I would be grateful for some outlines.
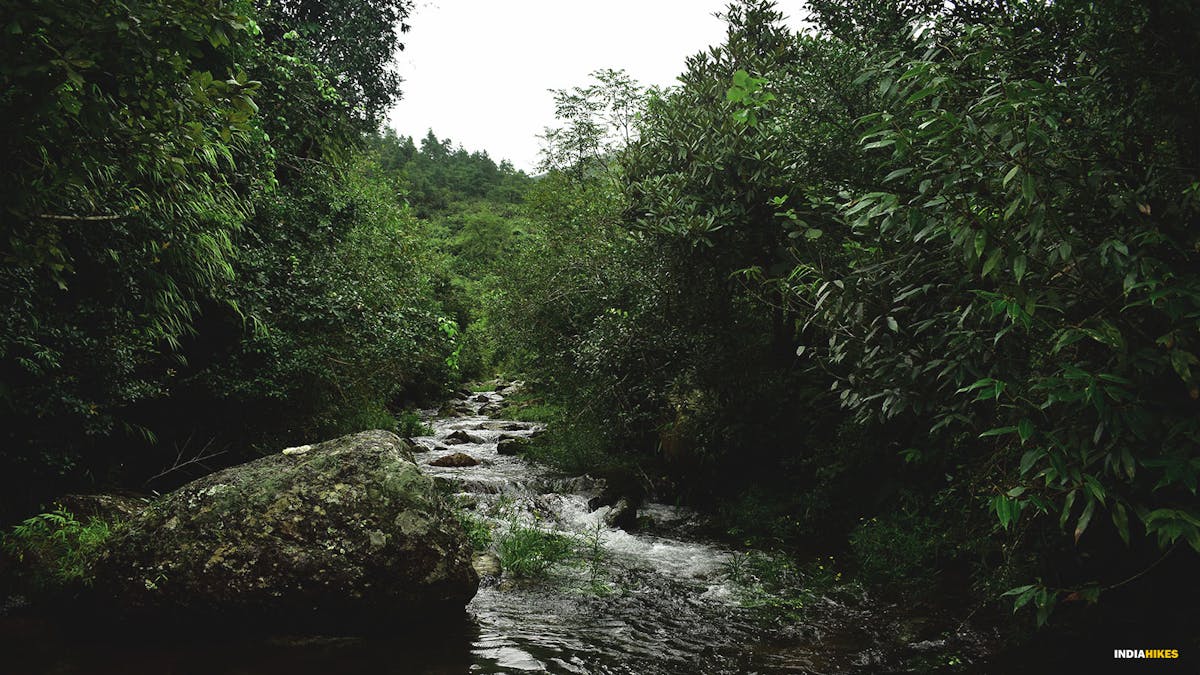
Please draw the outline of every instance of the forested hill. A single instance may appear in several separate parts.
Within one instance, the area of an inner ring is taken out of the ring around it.
[[[525,454],[570,473],[602,475],[629,495],[698,506],[730,545],[770,547],[802,561],[835,554],[850,575],[893,599],[945,596],[1006,626],[1109,626],[1152,621],[1169,636],[1193,636],[1200,523],[1200,9],[1192,0],[1052,2],[808,0],[810,28],[792,31],[770,0],[736,0],[727,7],[725,40],[688,59],[675,87],[645,88],[613,69],[553,95],[559,122],[543,136],[544,173],[535,178],[430,133],[418,141],[380,128],[402,85],[388,69],[411,7],[409,0],[112,2],[6,4],[0,46],[0,119],[4,120],[0,297],[1,522],[15,522],[65,490],[166,490],[206,471],[269,451],[364,429],[419,430],[413,409],[438,403],[457,386],[500,373],[529,383],[509,404],[551,427]]]

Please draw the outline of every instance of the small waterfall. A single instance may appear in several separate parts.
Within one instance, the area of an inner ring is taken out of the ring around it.
[[[543,432],[543,425],[494,419],[488,415],[501,408],[502,392],[476,392],[453,404],[456,417],[427,416],[434,435],[413,440],[429,450],[416,456],[425,471],[448,484],[456,499],[500,534],[513,526],[535,528],[580,542],[604,565],[565,565],[545,580],[488,579],[468,608],[479,630],[473,641],[471,673],[533,672],[607,674],[778,673],[867,673],[903,669],[910,660],[925,664],[929,649],[941,649],[978,658],[987,652],[987,639],[972,630],[946,623],[938,630],[949,639],[919,641],[914,636],[929,632],[932,619],[910,616],[905,609],[873,600],[855,584],[810,594],[802,615],[784,621],[742,606],[743,590],[729,578],[741,554],[692,535],[704,521],[696,512],[665,504],[644,502],[638,509],[638,528],[629,531],[610,525],[612,505],[588,506],[605,489],[604,481],[587,476],[563,476],[511,454],[500,454],[499,443],[506,438],[528,438]],[[456,452],[468,455],[479,463],[463,467],[436,466],[434,461]]]
[[[416,456],[424,471],[451,484],[458,500],[501,533],[514,522],[601,547],[604,561],[602,593],[584,586],[588,571],[564,567],[550,581],[486,583],[468,608],[482,629],[475,648],[475,672],[647,673],[652,672],[695,672],[696,660],[741,633],[742,644],[752,636],[752,626],[725,586],[722,570],[734,553],[714,543],[674,538],[662,533],[696,517],[694,513],[665,504],[643,504],[639,510],[644,526],[632,533],[607,524],[612,505],[589,508],[589,501],[601,494],[604,482],[588,476],[564,477],[514,455],[501,455],[497,445],[503,438],[529,438],[542,432],[542,425],[496,420],[480,411],[496,408],[504,396],[495,392],[479,392],[456,404],[462,416],[431,418],[432,436],[413,439],[428,450]],[[453,453],[465,453],[480,463],[465,467],[436,466],[435,461]],[[709,663],[703,672],[719,672]]]

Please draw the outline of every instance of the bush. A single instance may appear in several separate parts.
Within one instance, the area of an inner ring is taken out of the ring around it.
[[[908,587],[926,584],[936,576],[947,548],[946,531],[925,514],[914,510],[898,510],[864,520],[850,534],[850,544],[862,578],[865,582],[878,585]]]
[[[459,509],[456,513],[457,518],[465,531],[474,551],[486,551],[491,546],[493,539],[491,526],[487,520],[465,509]]]
[[[556,566],[568,560],[575,549],[574,542],[567,536],[543,530],[533,525],[527,525],[512,519],[497,541],[497,553],[504,571],[514,576],[529,578],[543,576]]]
[[[112,523],[93,517],[82,523],[71,512],[59,507],[53,511],[36,515],[13,527],[8,534],[3,535],[0,548],[18,562],[18,574],[36,590],[52,590],[78,584],[90,585],[92,578],[92,564],[117,523]]]
[[[433,436],[434,430],[414,411],[404,411],[398,418],[396,426],[396,433],[403,437]]]

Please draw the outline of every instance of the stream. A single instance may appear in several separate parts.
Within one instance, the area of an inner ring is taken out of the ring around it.
[[[830,588],[809,598],[799,620],[782,622],[743,606],[741,588],[729,577],[742,555],[702,536],[702,516],[686,509],[650,501],[639,508],[636,533],[609,525],[610,505],[589,508],[589,502],[601,494],[603,483],[587,477],[560,476],[516,456],[499,454],[498,441],[506,437],[528,437],[541,431],[540,425],[496,420],[483,413],[498,406],[503,395],[493,391],[468,395],[457,404],[460,416],[432,418],[433,436],[414,439],[429,450],[416,456],[426,472],[447,482],[456,499],[489,523],[497,537],[514,527],[532,527],[575,540],[587,553],[582,564],[561,566],[546,580],[531,581],[486,578],[467,609],[479,629],[471,648],[471,671],[485,673],[537,672],[554,673],[852,673],[928,667],[981,656],[986,640],[969,630],[940,626],[928,617],[912,617],[871,599],[855,585]],[[477,466],[458,468],[433,466],[429,463],[452,452],[463,452],[481,461]]]
[[[588,506],[604,490],[603,482],[589,477],[565,476],[511,454],[500,454],[498,443],[505,438],[528,438],[542,431],[541,425],[490,418],[504,397],[492,390],[466,395],[450,404],[453,416],[424,413],[434,435],[412,439],[426,450],[415,458],[476,521],[490,524],[494,538],[502,538],[514,528],[535,529],[572,541],[577,551],[542,578],[520,579],[507,574],[484,574],[462,625],[429,632],[411,631],[386,638],[284,638],[213,642],[180,636],[178,640],[92,639],[71,630],[12,620],[0,623],[0,642],[13,673],[169,675],[224,673],[251,675],[459,673],[683,674],[704,673],[843,673],[926,672],[940,666],[978,663],[994,645],[989,637],[936,612],[897,607],[874,600],[855,584],[820,587],[786,621],[745,605],[742,587],[732,577],[743,555],[705,537],[702,516],[683,508],[650,502],[638,508],[638,527],[632,532],[607,524],[612,505]],[[458,451],[480,461],[473,467],[441,467],[430,463]]]

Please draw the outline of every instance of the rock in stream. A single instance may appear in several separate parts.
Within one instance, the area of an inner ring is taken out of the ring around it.
[[[302,446],[203,477],[155,501],[116,532],[97,569],[96,592],[99,601],[136,616],[198,622],[217,630],[253,626],[267,630],[297,630],[336,634],[370,632],[389,625],[425,622],[434,617],[459,617],[479,586],[466,535],[429,478],[417,468],[407,443],[388,431],[368,431],[310,446]]]

